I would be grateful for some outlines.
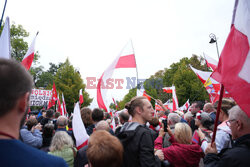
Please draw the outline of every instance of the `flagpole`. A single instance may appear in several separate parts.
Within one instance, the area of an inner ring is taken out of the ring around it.
[[[2,22],[5,11],[6,6],[7,2],[7,0],[5,0],[5,4],[3,10],[0,22],[0,30],[1,28]]]
[[[218,121],[221,109],[221,105],[224,91],[224,86],[222,83],[221,86],[219,100],[216,114],[216,118],[215,121],[213,134],[211,143],[213,143],[215,140],[216,133],[218,124]]]
[[[139,85],[138,80],[138,75],[137,62],[135,56],[135,54],[133,44],[131,39],[130,38],[131,44],[131,45],[133,49],[134,56],[136,65],[136,75],[137,79],[136,77],[137,83],[136,81],[137,85],[136,86],[138,90],[138,83]]]

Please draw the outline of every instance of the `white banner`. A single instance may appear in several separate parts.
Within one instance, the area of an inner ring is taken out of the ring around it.
[[[50,99],[52,95],[52,91],[50,90],[44,90],[36,89],[32,89],[32,92],[30,96],[30,106],[47,106]]]

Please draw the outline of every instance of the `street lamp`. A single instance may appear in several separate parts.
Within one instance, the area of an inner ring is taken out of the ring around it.
[[[218,48],[217,39],[215,35],[216,34],[211,33],[209,36],[211,39],[209,43],[212,44],[212,43],[216,43],[217,52],[218,58],[219,60],[220,55],[219,57],[219,52]]]

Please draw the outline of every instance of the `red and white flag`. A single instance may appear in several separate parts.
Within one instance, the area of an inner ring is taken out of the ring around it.
[[[62,95],[62,102],[64,114],[65,116],[67,112],[66,107],[66,103],[65,102],[63,92]]]
[[[179,108],[178,103],[178,98],[177,98],[175,86],[174,85],[171,87],[166,87],[162,88],[164,92],[168,93],[172,93],[172,97],[173,105],[172,110],[175,111]]]
[[[52,92],[52,96],[50,100],[48,105],[48,109],[55,105],[55,103],[58,98],[57,97],[56,87],[54,81],[53,83]]]
[[[129,43],[125,46],[121,52],[116,58],[113,62],[104,72],[98,81],[97,90],[97,102],[99,106],[99,108],[103,109],[107,111],[109,110],[109,103],[107,99],[105,99],[107,92],[109,88],[106,88],[105,86],[107,82],[109,82],[110,79],[111,81],[112,75],[115,69],[124,68],[136,68],[136,64],[134,52],[131,41],[129,41]]]
[[[78,150],[88,144],[89,135],[87,133],[81,117],[80,108],[79,103],[77,102],[74,108],[74,110],[72,124],[73,131],[76,142],[76,146]]]
[[[38,34],[39,33],[37,33],[30,46],[21,63],[27,70],[29,70],[32,64],[34,58],[35,48],[35,41]]]
[[[118,106],[114,98],[112,98],[116,108],[116,112],[118,108]]]
[[[181,107],[180,106],[180,110],[183,110],[181,111],[186,110],[190,107],[188,106],[190,106],[189,99],[188,99],[185,104]]]
[[[150,102],[151,100],[151,96],[147,94],[144,88],[139,88],[141,89],[137,89],[137,96],[142,96],[146,97]]]
[[[250,54],[249,50],[250,38],[250,0],[236,0],[232,22],[231,30],[229,34],[224,47],[221,54],[217,68],[212,75],[213,79],[214,78],[224,85],[225,88],[241,108],[250,118],[250,95],[246,92],[250,92]]]
[[[111,126],[112,129],[115,133],[116,126],[114,116],[112,119]]]
[[[10,36],[10,32],[9,17],[7,17],[5,21],[5,24],[2,31],[0,38],[0,58],[10,59],[11,57],[11,51]]]
[[[79,91],[79,101],[80,105],[84,102],[82,90],[81,88]]]
[[[204,53],[205,60],[208,67],[212,68],[213,72],[217,67],[218,63],[219,62],[215,60],[209,56],[205,54]]]
[[[61,115],[65,115],[64,114],[61,108],[61,102],[60,104],[59,93],[58,95],[57,98],[58,96],[57,105],[57,112],[60,112]]]

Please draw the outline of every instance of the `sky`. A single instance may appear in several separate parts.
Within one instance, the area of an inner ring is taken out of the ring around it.
[[[31,34],[26,40],[30,44],[37,31],[39,31],[35,48],[41,55],[39,61],[47,70],[50,62],[56,63],[63,62],[68,58],[72,65],[80,71],[82,78],[86,85],[86,77],[94,77],[99,78],[103,72],[112,62],[129,40],[132,40],[135,54],[139,78],[147,78],[159,71],[169,67],[172,63],[177,62],[184,57],[191,57],[192,54],[201,55],[205,53],[216,60],[218,60],[218,58],[215,44],[209,44],[210,39],[208,34],[213,33],[218,37],[219,53],[223,48],[230,29],[234,3],[234,0],[69,0],[8,0],[4,17],[9,16],[11,23],[20,24]],[[96,107],[96,90],[92,89],[87,89],[87,91],[94,100],[90,107]],[[128,90],[126,90],[117,94],[117,100],[120,100]],[[0,12],[3,8],[4,0],[0,0]]]

